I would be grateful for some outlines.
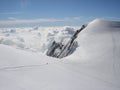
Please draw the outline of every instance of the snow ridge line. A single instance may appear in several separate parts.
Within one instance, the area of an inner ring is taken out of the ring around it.
[[[6,67],[0,68],[0,71],[5,70],[11,70],[16,69],[27,68],[38,67],[46,65],[48,65],[48,63],[46,63],[44,64],[32,65],[24,65],[11,67]]]
[[[2,67],[1,66],[0,71],[9,70],[20,69],[24,68],[22,69],[26,68],[30,68],[39,67],[47,65],[56,64],[56,63],[64,61],[65,60],[59,60],[61,61],[53,62],[49,63],[47,62],[43,64],[30,65],[26,65],[16,66],[11,67],[13,66],[7,66],[9,67],[5,66],[7,67]]]

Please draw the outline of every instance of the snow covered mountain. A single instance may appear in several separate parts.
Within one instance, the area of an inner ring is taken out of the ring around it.
[[[68,38],[73,34],[76,29],[77,28],[53,28],[49,28],[49,30],[40,31],[39,28],[34,28],[34,30],[30,28],[25,30],[25,29],[22,30],[18,29],[12,30],[14,29],[4,29],[0,30],[0,85],[0,90],[120,90],[120,54],[119,56],[120,50],[120,22],[112,21],[107,21],[96,19],[89,23],[87,27],[80,33],[77,39],[78,44],[79,46],[73,54],[69,56],[62,59],[58,59],[46,56],[47,55],[40,53],[46,51],[53,39],[54,40],[61,40],[61,38]],[[44,46],[46,48],[43,48],[43,44]],[[41,32],[45,34],[41,34],[41,33]],[[33,52],[30,51],[35,51]]]

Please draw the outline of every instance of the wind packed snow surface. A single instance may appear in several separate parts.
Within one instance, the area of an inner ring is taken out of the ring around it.
[[[62,27],[64,28],[51,28],[47,29],[41,28],[30,28],[24,29],[26,28],[20,29],[21,28],[11,29],[1,29],[0,32],[0,86],[0,90],[120,90],[120,54],[119,56],[120,50],[120,22],[112,21],[105,21],[97,19],[88,24],[88,25],[79,35],[77,39],[79,46],[73,54],[69,56],[62,59],[57,59],[50,57],[47,56],[41,53],[46,51],[52,41],[56,39],[57,40],[61,40],[64,38],[68,38],[73,34],[76,29],[68,28]],[[30,52],[33,51],[35,52]]]

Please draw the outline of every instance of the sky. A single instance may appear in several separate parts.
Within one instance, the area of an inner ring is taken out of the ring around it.
[[[120,10],[119,12],[120,6],[120,0],[0,0],[0,27],[6,27],[29,26],[68,26],[78,26],[82,24],[86,23],[95,19],[98,18],[110,20],[116,20],[120,21]]]

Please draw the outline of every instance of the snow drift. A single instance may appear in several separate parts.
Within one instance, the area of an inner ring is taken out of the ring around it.
[[[107,21],[96,19],[88,24],[88,25],[79,35],[77,39],[79,46],[73,54],[60,60],[50,57],[48,57],[44,55],[39,52],[33,52],[23,51],[27,49],[25,49],[21,50],[13,48],[14,46],[18,44],[18,41],[12,37],[17,37],[21,35],[27,36],[27,38],[19,38],[20,42],[23,42],[23,46],[27,47],[26,46],[25,42],[26,40],[27,45],[29,46],[29,37],[31,37],[28,33],[28,28],[26,33],[23,29],[22,34],[20,30],[16,31],[12,30],[12,34],[9,35],[9,33],[2,29],[0,34],[3,39],[0,40],[1,44],[6,44],[6,42],[8,46],[4,45],[0,45],[0,90],[54,90],[120,90],[120,54],[119,56],[120,50],[120,22],[111,21]],[[62,32],[55,29],[53,34],[49,36],[53,36],[57,33],[57,37],[58,36],[62,37],[63,32],[62,34],[59,34],[58,32]],[[31,35],[35,35],[38,34],[38,31],[32,31],[35,33]],[[71,34],[65,34],[67,37]],[[7,37],[11,36],[12,39],[8,38]],[[14,40],[14,43],[9,41]],[[5,42],[5,40],[9,40],[7,39],[11,40]],[[18,32],[21,33],[21,34],[18,34]],[[31,29],[29,30],[31,33]],[[36,50],[38,49],[33,48]]]

